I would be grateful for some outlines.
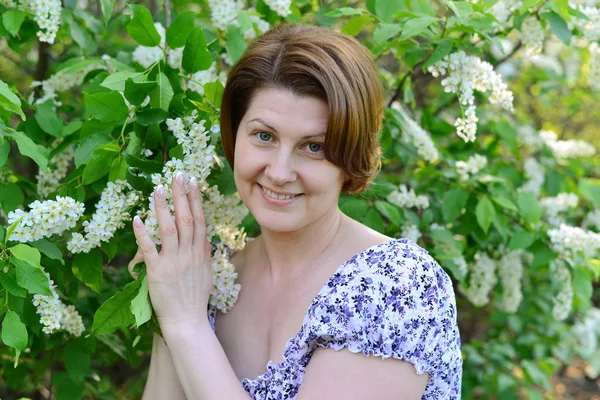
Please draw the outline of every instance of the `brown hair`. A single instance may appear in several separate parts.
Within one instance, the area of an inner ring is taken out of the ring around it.
[[[222,98],[220,122],[222,143],[227,160],[233,168],[235,139],[239,125],[254,95],[259,89],[271,87],[289,90],[296,95],[311,96],[326,102],[330,108],[325,143],[325,158],[343,170],[348,177],[342,189],[346,192],[361,193],[380,170],[380,149],[377,139],[383,115],[383,99],[381,83],[371,53],[355,38],[322,27],[285,24],[272,29],[251,43],[229,74]]]

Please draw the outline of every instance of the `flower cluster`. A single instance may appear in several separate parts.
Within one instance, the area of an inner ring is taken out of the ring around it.
[[[418,240],[422,235],[418,227],[410,222],[407,222],[402,228],[400,234],[401,238],[407,238],[412,241],[416,243]]]
[[[523,295],[521,289],[521,281],[524,268],[522,258],[523,250],[519,250],[508,252],[498,261],[498,273],[502,287],[503,293],[501,305],[502,310],[508,313],[515,313],[517,310],[523,298]]]
[[[286,17],[291,13],[291,0],[264,0],[265,4],[274,11],[280,16],[285,18]]]
[[[236,301],[242,285],[234,283],[237,276],[234,266],[229,261],[229,255],[227,250],[223,246],[219,246],[212,256],[213,280],[213,286],[209,300],[210,305],[224,312],[232,308]]]
[[[401,184],[398,189],[395,190],[387,196],[387,201],[391,203],[396,205],[401,208],[410,208],[414,207],[419,208],[423,210],[429,208],[429,198],[425,195],[416,195],[413,189],[408,190],[405,184]]]
[[[55,288],[54,282],[50,277],[48,273],[44,271],[44,274],[48,277],[52,294],[51,296],[47,296],[39,294],[34,294],[33,300],[33,304],[36,308],[37,315],[40,315],[40,322],[43,326],[42,331],[47,334],[51,334],[56,330],[65,330],[71,334],[78,337],[86,330],[81,317],[73,305],[67,306],[60,300]]]
[[[572,308],[573,292],[570,272],[562,260],[553,260],[550,264],[550,268],[553,274],[556,285],[560,288],[558,293],[553,300],[553,318],[557,321],[562,321],[567,318]]]
[[[540,205],[543,210],[549,224],[553,226],[557,227],[566,222],[564,218],[559,214],[566,211],[570,208],[575,208],[580,200],[577,195],[573,193],[560,193],[555,197],[547,197],[540,200]]]
[[[456,257],[452,259],[452,261],[456,267],[456,269],[458,276],[459,280],[463,280],[466,276],[468,272],[468,265],[464,257],[460,256],[461,257]]]
[[[573,17],[572,22],[583,34],[584,38],[590,43],[597,42],[600,38],[600,9],[596,6],[592,4],[573,4],[572,7],[574,8],[587,18],[581,18]]]
[[[521,186],[521,190],[527,191],[533,193],[536,197],[540,196],[542,186],[543,186],[545,178],[545,169],[535,158],[531,157],[525,160],[524,165],[524,169],[525,175],[528,180]]]
[[[233,0],[208,0],[209,6],[211,10],[211,20],[214,27],[226,32],[228,25],[240,26],[237,17],[239,11],[243,11],[246,7],[246,2],[242,0],[235,1]],[[253,25],[244,32],[244,39],[249,40],[256,38],[256,32],[254,27],[256,27],[261,34],[269,30],[270,24],[256,15],[251,14],[249,18]],[[252,12],[255,11],[253,7],[246,11]]]
[[[478,154],[475,154],[469,158],[466,162],[462,161],[457,161],[455,166],[461,180],[464,181],[468,180],[470,175],[477,174],[479,171],[487,166],[488,161],[486,157]]]
[[[95,62],[75,70],[70,69],[66,70],[60,70],[45,81],[35,81],[31,83],[31,88],[42,86],[41,97],[34,100],[34,91],[32,91],[30,98],[27,100],[31,103],[40,104],[44,103],[48,100],[53,99],[56,106],[60,106],[62,103],[55,99],[59,93],[66,91],[82,84],[85,77],[89,72],[98,69],[102,69],[110,71],[115,70],[105,62],[111,58],[108,56],[103,56],[103,61]]]
[[[207,227],[207,236],[211,237],[215,235],[219,237],[220,241],[232,250],[241,250],[245,247],[246,234],[239,226],[248,213],[248,211],[237,194],[229,195],[225,195],[221,194],[216,186],[212,186],[203,192],[206,198],[203,205]]]
[[[74,146],[70,146],[58,153],[49,162],[54,165],[54,168],[47,167],[46,171],[42,171],[40,170],[36,176],[37,182],[37,192],[38,196],[44,198],[58,189],[61,183],[62,179],[66,177],[69,166],[74,156]],[[59,137],[51,147],[52,148],[56,148],[63,140]]]
[[[494,260],[484,253],[478,253],[474,256],[476,261],[470,266],[470,284],[468,288],[463,291],[468,300],[474,305],[480,307],[486,305],[489,301],[489,293],[497,282],[497,279],[495,274],[496,264]]]
[[[468,106],[464,114],[465,118],[458,118],[455,122],[458,136],[467,142],[475,140],[477,118],[475,114],[474,95],[475,90],[484,93],[490,91],[489,100],[491,104],[498,104],[508,111],[513,111],[513,94],[495,71],[490,63],[482,61],[476,56],[467,55],[464,50],[447,56],[442,60],[429,67],[428,71],[435,77],[442,75],[448,75],[441,83],[446,92],[459,93],[459,100],[462,106]]]
[[[578,354],[588,361],[594,360],[600,360],[600,348],[599,344],[600,332],[600,309],[596,308],[590,308],[585,314],[582,319],[574,324],[572,331],[576,342],[575,347]],[[586,375],[591,379],[597,379],[600,375],[600,366],[597,361],[595,363],[591,362],[586,365],[585,370]]]
[[[45,42],[53,44],[60,26],[62,7],[62,2],[59,0],[16,0],[1,0],[0,3],[9,8],[16,8],[33,16],[34,20],[38,25],[40,29],[36,34],[41,42]]]
[[[517,128],[518,132],[517,138],[529,151],[534,152],[538,151],[544,148],[545,142],[543,138],[540,135],[539,131],[535,129],[530,125],[521,125]]]
[[[595,209],[587,214],[582,224],[584,227],[588,227],[593,226],[596,230],[600,232],[600,209]]]
[[[392,103],[392,109],[398,111],[402,117],[403,121],[402,130],[403,128],[403,140],[412,143],[417,149],[418,154],[424,159],[429,162],[436,162],[439,158],[439,153],[429,133],[425,131],[422,127],[413,120],[399,102],[396,101]]]
[[[552,151],[555,157],[560,160],[561,159],[585,157],[590,157],[596,154],[596,150],[594,146],[586,142],[579,140],[557,140],[557,135],[555,132],[547,130],[540,130],[540,136],[542,137],[546,144]]]
[[[114,182],[108,182],[107,186],[102,192],[100,200],[96,205],[96,210],[91,219],[83,223],[85,235],[76,232],[72,234],[72,238],[67,244],[67,249],[73,253],[88,252],[94,248],[99,246],[102,242],[108,242],[113,236],[115,232],[125,226],[125,222],[131,220],[129,211],[141,198],[140,193],[132,188],[130,184],[122,180],[118,180]]]
[[[557,229],[551,229],[547,232],[550,239],[552,249],[559,254],[559,257],[567,261],[572,261],[576,254],[581,253],[588,257],[593,257],[600,248],[600,233],[597,233],[577,227],[570,226],[562,223]]]
[[[521,28],[521,39],[525,49],[525,55],[530,56],[537,55],[541,53],[543,49],[544,39],[544,29],[538,19],[534,16],[528,16],[523,22]]]
[[[30,211],[17,210],[9,212],[8,217],[8,223],[9,225],[21,218],[23,218],[11,235],[10,240],[22,242],[30,242],[34,241],[57,234],[61,234],[65,231],[71,229],[76,226],[77,222],[83,214],[85,210],[84,204],[76,201],[69,197],[63,197],[57,196],[56,200],[49,200],[42,202],[37,200],[29,205]]]
[[[590,58],[588,64],[588,74],[587,72],[588,83],[591,88],[596,91],[600,91],[600,46],[594,42],[588,48],[590,54]]]
[[[509,18],[512,13],[517,10],[521,7],[522,3],[521,1],[509,0],[501,0],[497,1],[489,11],[494,15],[501,25],[505,25]]]

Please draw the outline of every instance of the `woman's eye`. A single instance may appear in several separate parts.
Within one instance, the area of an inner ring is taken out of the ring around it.
[[[269,142],[271,138],[271,136],[269,133],[263,132],[262,131],[257,133],[258,138],[262,141]]]
[[[309,143],[308,146],[307,146],[310,152],[315,153],[321,152],[323,149],[323,145],[319,143]]]

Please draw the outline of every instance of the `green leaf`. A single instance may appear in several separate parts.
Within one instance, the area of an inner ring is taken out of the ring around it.
[[[243,33],[240,28],[229,24],[226,44],[227,52],[233,62],[233,63],[237,62],[243,53],[247,46],[244,38]]]
[[[162,132],[158,124],[153,124],[149,126],[144,139],[144,147],[150,149],[156,148],[159,144],[163,142],[163,137]]]
[[[561,16],[556,13],[551,11],[543,14],[544,18],[549,22],[551,30],[562,42],[568,46],[570,45],[572,34],[566,22]]]
[[[189,35],[191,34],[195,27],[195,23],[196,13],[192,11],[184,11],[177,16],[166,32],[166,39],[168,44],[171,49],[179,48],[184,46]]]
[[[104,24],[107,25],[111,18],[114,6],[113,3],[114,0],[100,0],[100,4],[103,16]]]
[[[132,323],[134,318],[131,312],[131,302],[135,297],[141,284],[141,280],[136,280],[126,285],[123,291],[119,291],[105,302],[102,305],[95,313],[93,323],[93,332],[97,335],[103,335],[112,333],[118,329],[127,329]]]
[[[22,24],[27,14],[20,10],[13,9],[9,9],[2,14],[2,22],[7,31],[13,36],[16,36],[19,31]]]
[[[425,51],[422,47],[418,46],[414,46],[414,47],[409,48],[406,52],[404,57],[408,68],[411,69],[419,62],[423,59],[425,52]]]
[[[381,216],[378,211],[372,208],[365,215],[361,222],[367,226],[379,232],[383,232],[385,229],[385,225],[383,220]]]
[[[165,74],[161,72],[158,77],[158,85],[150,93],[150,103],[151,107],[155,108],[159,108],[167,112],[169,108],[169,105],[173,97],[174,93],[169,80]]]
[[[527,10],[535,5],[541,1],[539,0],[523,0],[522,3],[521,7],[519,11],[520,15],[528,11]]]
[[[418,35],[426,31],[429,26],[440,19],[434,17],[428,16],[422,16],[422,17],[411,19],[406,22],[403,27],[401,37],[400,35],[400,40],[405,40],[416,35]]]
[[[126,80],[124,88],[124,93],[125,97],[132,105],[137,106],[141,104],[149,94],[151,90],[155,88],[158,82],[154,81],[137,83],[132,79],[130,78]]]
[[[28,243],[37,249],[42,253],[51,259],[59,260],[64,266],[64,262],[62,254],[59,248],[55,244],[51,242],[46,239],[41,239],[36,241]]]
[[[61,137],[64,123],[63,124],[63,120],[58,117],[50,102],[46,102],[38,106],[35,114],[35,118],[42,130],[47,133],[55,137]]]
[[[345,214],[352,218],[357,220],[361,220],[370,208],[369,204],[366,200],[359,198],[350,197],[340,198],[340,210]]]
[[[423,65],[423,70],[426,70],[430,66],[436,63],[441,60],[445,57],[451,52],[452,48],[452,39],[443,39],[438,42],[435,49],[431,55]]]
[[[63,353],[63,359],[67,372],[73,381],[81,383],[88,374],[90,370],[91,357],[90,353],[86,350],[82,339],[78,339],[73,341],[68,342],[65,347]]]
[[[406,7],[405,2],[401,0],[374,0],[374,13],[381,19],[385,22],[389,22],[393,20],[395,14],[400,10]]]
[[[581,196],[590,202],[595,205],[596,208],[600,208],[600,179],[587,178],[583,178],[579,181],[578,186]]]
[[[513,251],[519,249],[526,249],[530,247],[533,243],[535,239],[534,235],[524,230],[519,230],[512,235],[509,244],[509,249]]]
[[[540,386],[546,390],[551,392],[552,388],[549,375],[544,373],[538,366],[534,361],[527,360],[523,360],[522,365],[526,373],[533,383]]]
[[[593,294],[593,286],[592,277],[589,271],[584,268],[580,267],[576,267],[573,271],[573,279],[572,283],[573,287],[573,291],[575,295],[582,303],[587,305],[589,304]]]
[[[94,291],[97,293],[101,293],[103,281],[103,260],[101,252],[97,249],[93,249],[88,253],[76,253],[73,259],[72,269],[75,276]]]
[[[379,23],[373,35],[374,40],[379,43],[384,43],[399,33],[403,28],[401,24],[395,23],[388,24],[384,23]]]
[[[24,298],[27,296],[27,290],[19,286],[16,280],[16,273],[14,269],[12,269],[7,273],[0,272],[0,285],[10,293],[14,296]],[[2,264],[0,264],[0,267],[2,267]]]
[[[45,171],[47,167],[48,163],[49,154],[48,149],[44,147],[36,144],[27,136],[22,132],[16,130],[13,134],[13,137],[17,143],[18,149],[21,154],[30,158],[39,166],[40,170]]]
[[[215,82],[209,82],[204,85],[204,95],[207,100],[216,107],[220,109],[224,88],[220,80],[216,80]]]
[[[126,81],[131,80],[135,82],[140,82],[143,78],[145,74],[138,72],[125,71],[121,71],[112,74],[105,78],[100,85],[109,89],[113,90],[124,91],[126,86]]]
[[[357,15],[364,15],[366,12],[366,10],[349,7],[341,7],[326,13],[325,16],[329,17],[336,18],[344,16]]]
[[[373,18],[369,16],[357,16],[348,20],[341,30],[342,33],[352,36],[355,36],[359,34],[366,23],[373,21]]]
[[[495,209],[491,201],[486,197],[482,197],[479,201],[476,207],[475,212],[477,221],[479,225],[485,233],[487,233],[491,224],[495,217],[496,213]]]
[[[131,302],[131,311],[135,318],[136,324],[138,328],[151,319],[152,313],[152,309],[148,289],[148,284],[147,277],[145,274],[140,285],[139,291],[135,298]]]
[[[90,31],[82,26],[76,21],[72,21],[70,24],[70,34],[73,39],[81,48],[85,50],[85,53],[94,53],[98,50],[98,45],[90,33]]]
[[[15,183],[7,183],[9,184],[0,185],[0,205],[5,213],[16,210],[17,206],[22,204],[24,200],[24,195],[20,187]],[[11,236],[8,234],[7,238]]]
[[[0,82],[0,106],[3,106],[7,111],[18,114],[24,122],[26,118],[21,108],[21,104],[20,100],[9,88],[1,79]]]
[[[123,155],[119,155],[118,157],[113,160],[110,166],[109,174],[108,178],[109,182],[114,182],[118,180],[125,180],[127,171],[128,165]]]
[[[138,5],[129,5],[132,14],[132,18],[126,26],[126,30],[134,40],[143,46],[150,47],[158,46],[161,40],[160,36],[155,26],[151,15],[148,9]]]
[[[463,20],[469,17],[473,11],[473,7],[471,3],[462,1],[457,2],[453,1],[446,1],[447,6],[455,13],[459,20]]]
[[[510,200],[506,198],[503,197],[493,196],[492,199],[495,203],[506,209],[508,209],[517,212],[518,210],[517,206]]]
[[[527,223],[534,225],[538,223],[540,219],[541,214],[541,210],[538,201],[533,193],[526,191],[519,191],[517,195],[517,203],[521,214],[524,218]]]
[[[462,211],[466,206],[467,201],[469,196],[468,192],[461,188],[456,188],[449,191],[446,195],[442,208],[443,215],[446,223],[450,223],[456,220],[462,213]]]
[[[112,161],[119,155],[120,147],[114,143],[110,143],[94,150],[91,157],[82,174],[82,183],[86,185],[99,179],[108,173],[110,169]]]
[[[98,93],[90,95],[90,94],[84,92],[86,109],[92,117],[104,122],[111,121],[123,120],[128,117],[129,111],[121,94],[115,90],[107,93]]]
[[[7,245],[5,244],[9,241],[12,234],[16,228],[20,223],[22,221],[23,217],[20,217],[20,218],[14,221],[8,228],[6,233],[5,238],[4,244]]]
[[[400,209],[386,201],[376,200],[375,205],[376,209],[394,225],[400,226],[402,222],[402,218]]]
[[[41,255],[39,251],[35,248],[25,244],[21,243],[7,249],[12,253],[12,255],[20,260],[25,261],[38,268],[41,268],[40,262],[41,260]]]
[[[168,116],[167,112],[159,108],[153,108],[149,109],[146,109],[142,111],[137,112],[136,115],[138,121],[140,125],[146,126],[154,124],[159,124],[166,120]]]
[[[83,139],[83,140],[76,149],[74,157],[75,167],[77,168],[88,163],[94,150],[99,147],[106,144],[111,142],[111,138],[106,135],[102,133],[97,133]]]
[[[10,146],[11,148],[9,141],[5,139],[2,141],[0,138],[0,168],[2,168],[8,159],[8,157],[10,150]]]
[[[15,349],[16,353],[15,368],[17,364],[20,353],[27,347],[28,335],[26,327],[21,321],[18,314],[11,310],[8,310],[2,323],[2,328],[1,337],[4,344]]]
[[[16,267],[16,276],[18,285],[28,290],[29,292],[49,296],[53,295],[50,289],[50,283],[48,278],[40,267],[33,266],[29,263],[13,257],[10,260],[12,264]]]
[[[192,74],[202,70],[207,70],[212,65],[213,61],[212,56],[208,50],[206,42],[202,28],[198,27],[193,30],[191,34],[187,38],[182,57],[182,68],[188,73]]]

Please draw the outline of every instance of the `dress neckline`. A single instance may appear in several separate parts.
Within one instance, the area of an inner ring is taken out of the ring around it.
[[[266,375],[274,368],[279,368],[287,362],[287,356],[290,352],[290,348],[304,330],[308,320],[310,311],[315,305],[315,301],[321,297],[323,291],[332,287],[331,283],[351,262],[368,252],[372,251],[382,246],[389,246],[394,243],[403,240],[407,240],[404,238],[393,238],[393,239],[373,245],[357,253],[342,263],[328,279],[315,296],[304,314],[302,324],[298,332],[286,342],[282,356],[282,362],[276,363],[270,360],[267,363],[265,372],[253,379],[248,378],[244,378],[239,382],[250,385],[254,382],[264,380]],[[213,323],[215,334],[216,332],[216,318],[218,310],[215,309]]]

